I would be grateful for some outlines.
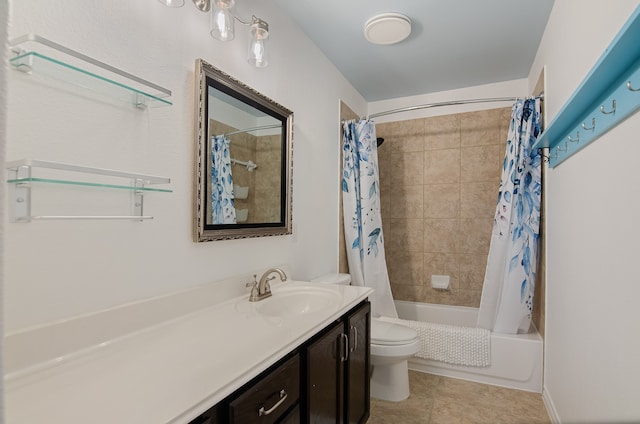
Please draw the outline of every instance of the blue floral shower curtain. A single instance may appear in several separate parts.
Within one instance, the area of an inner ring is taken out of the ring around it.
[[[382,316],[398,318],[391,292],[385,257],[380,206],[379,175],[375,126],[372,120],[361,120],[357,122],[350,121],[343,124],[343,164],[342,183],[345,236],[349,268],[353,285],[370,287],[376,289],[371,298],[373,316]]]
[[[212,213],[212,224],[231,224],[236,223],[236,217],[231,166],[230,151],[229,146],[230,140],[223,136],[213,136],[212,141],[211,164],[211,177],[212,185],[211,189]]]
[[[530,327],[536,272],[540,217],[541,181],[541,156],[538,150],[531,149],[540,131],[540,99],[519,100],[513,105],[494,223],[478,319],[478,326],[502,333],[528,332]]]

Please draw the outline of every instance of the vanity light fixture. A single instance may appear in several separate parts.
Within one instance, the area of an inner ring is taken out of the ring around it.
[[[211,5],[210,0],[193,0],[193,2],[196,8],[203,12],[208,12],[210,9]],[[159,0],[162,1],[164,0]]]
[[[213,0],[213,10],[211,14],[211,29],[210,33],[212,37],[220,41],[229,41],[233,40],[235,36],[234,17],[231,13],[231,8],[235,7],[235,0]]]
[[[182,7],[184,4],[184,0],[159,0],[161,3],[169,7],[175,8]]]
[[[220,41],[232,41],[235,37],[235,26],[234,24],[236,20],[242,24],[249,27],[249,42],[247,59],[249,63],[259,68],[268,66],[268,49],[269,27],[267,22],[253,15],[250,21],[243,21],[231,12],[235,4],[235,0],[192,0],[196,8],[203,12],[207,12],[211,11],[211,28],[210,35],[214,38]],[[184,5],[184,0],[157,0],[169,7],[180,7]]]
[[[252,16],[252,20],[250,24],[250,35],[248,53],[248,62],[259,68],[268,66],[268,46],[269,28],[268,23],[261,19],[254,16]]]

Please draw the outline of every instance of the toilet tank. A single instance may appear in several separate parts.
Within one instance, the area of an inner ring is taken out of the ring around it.
[[[312,279],[311,282],[316,283],[328,284],[341,285],[350,285],[351,279],[350,274],[342,273],[331,273]]]

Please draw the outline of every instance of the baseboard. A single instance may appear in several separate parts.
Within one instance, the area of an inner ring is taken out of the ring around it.
[[[543,401],[548,414],[552,424],[562,424],[554,404],[550,394],[545,384],[543,388],[542,395]]]

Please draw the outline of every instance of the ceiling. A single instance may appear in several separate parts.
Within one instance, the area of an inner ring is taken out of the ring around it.
[[[523,78],[527,78],[553,4],[553,0],[317,0],[273,0],[280,5],[324,53],[367,101],[378,101]],[[412,20],[412,32],[406,40],[394,45],[373,45],[365,40],[364,25],[371,17],[384,12],[402,13]]]

